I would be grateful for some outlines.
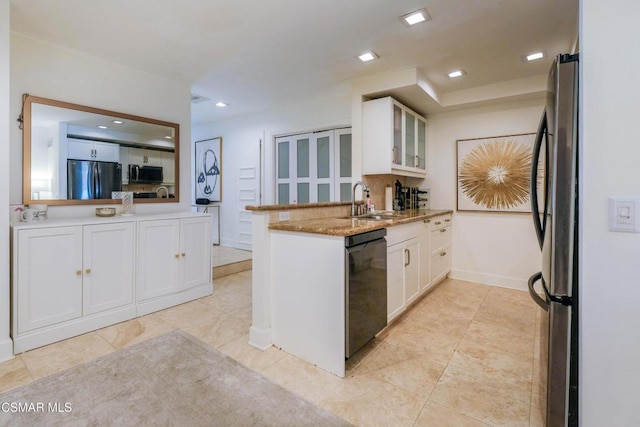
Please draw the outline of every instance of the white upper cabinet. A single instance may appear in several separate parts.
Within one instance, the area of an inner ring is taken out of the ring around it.
[[[427,130],[426,119],[390,97],[386,97],[363,102],[363,174],[392,174],[422,178],[426,177],[426,138]]]

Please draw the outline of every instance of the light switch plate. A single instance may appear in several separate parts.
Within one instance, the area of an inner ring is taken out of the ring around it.
[[[631,232],[636,233],[640,232],[640,223],[638,207],[640,206],[640,199],[626,198],[609,198],[609,230],[616,232]]]

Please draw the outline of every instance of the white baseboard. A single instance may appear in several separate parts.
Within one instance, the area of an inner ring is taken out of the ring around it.
[[[261,350],[265,350],[272,346],[271,329],[261,329],[251,325],[250,331],[249,344]]]
[[[450,278],[459,280],[463,280],[483,284],[500,287],[524,291],[528,291],[527,279],[518,278],[498,275],[480,272],[460,270],[458,269],[452,269],[449,275]]]
[[[0,362],[6,361],[14,358],[13,349],[13,342],[10,337],[0,342]]]

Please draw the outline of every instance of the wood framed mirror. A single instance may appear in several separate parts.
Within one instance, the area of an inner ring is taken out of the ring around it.
[[[28,95],[23,96],[23,204],[69,205],[122,203],[119,199],[112,199],[112,191],[133,191],[135,203],[156,203],[179,202],[179,124]]]

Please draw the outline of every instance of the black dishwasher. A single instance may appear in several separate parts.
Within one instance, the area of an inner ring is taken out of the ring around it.
[[[370,340],[387,325],[387,261],[386,228],[351,236],[345,238],[345,258],[346,268],[345,305],[346,325],[345,338],[346,358],[350,357]]]

